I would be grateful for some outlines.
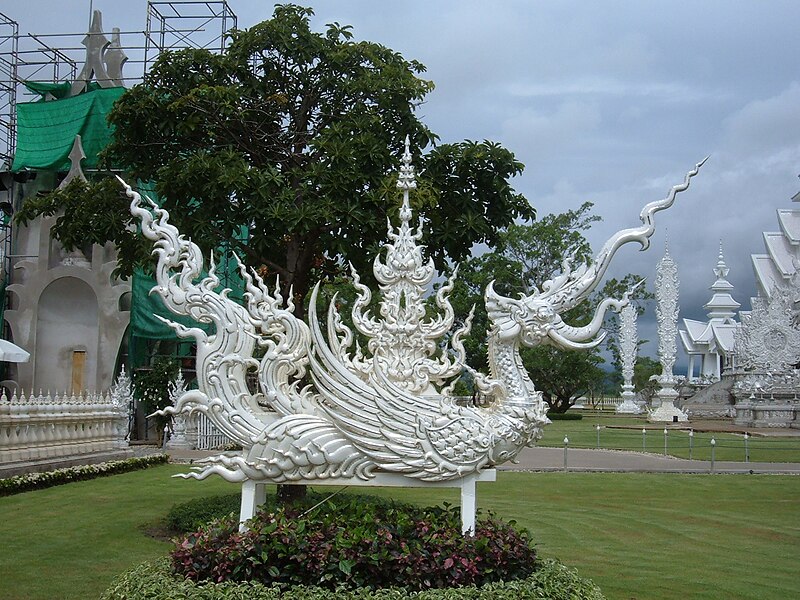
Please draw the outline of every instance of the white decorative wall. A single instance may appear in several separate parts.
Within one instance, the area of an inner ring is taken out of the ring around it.
[[[116,265],[116,252],[109,243],[105,246],[93,245],[86,256],[81,252],[65,252],[58,242],[51,239],[50,232],[56,217],[34,219],[28,226],[15,228],[16,257],[12,264],[9,309],[4,312],[15,343],[32,353],[30,362],[17,364],[15,380],[3,382],[8,389],[78,393],[85,390],[106,390],[112,385],[119,351],[129,319],[129,311],[120,309],[120,297],[130,290],[130,283],[110,276]],[[75,351],[85,351],[82,373],[78,379],[81,389],[72,389]]]

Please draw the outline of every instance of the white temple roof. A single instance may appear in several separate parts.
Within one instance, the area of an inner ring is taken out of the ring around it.
[[[777,284],[782,284],[783,280],[783,274],[779,271],[769,255],[760,255],[752,254],[751,258],[757,285],[758,292],[759,296],[767,298],[771,297],[771,290]]]
[[[735,346],[735,333],[737,329],[741,327],[741,323],[713,323],[712,327],[716,346],[725,354],[727,354],[733,351]]]
[[[693,343],[702,342],[708,342],[711,337],[711,330],[708,323],[690,319],[683,319],[684,328],[687,335],[692,341]]]
[[[763,232],[765,245],[770,256],[778,269],[784,277],[790,276],[794,271],[792,260],[797,249],[790,242],[782,233],[774,232]]]
[[[685,330],[679,330],[678,333],[679,338],[684,349],[687,354],[694,354],[702,352],[698,347],[692,340],[688,334]]]
[[[683,318],[683,329],[679,331],[680,340],[687,354],[727,354],[734,349],[734,332],[739,325],[734,319],[740,305],[732,296],[733,285],[726,279],[729,271],[724,259],[721,242],[718,259],[713,271],[717,279],[709,288],[714,292],[708,303],[704,307],[708,312],[707,322]]]
[[[735,322],[725,322],[713,321],[707,323],[690,319],[683,319],[684,329],[680,330],[679,335],[682,345],[687,354],[698,354],[716,352],[727,354],[733,351],[735,346],[735,332],[741,325]]]
[[[780,209],[776,211],[780,231],[774,232],[764,232],[763,236],[767,254],[752,254],[751,259],[757,284],[758,296],[769,299],[774,286],[787,284],[797,269],[796,265],[800,259],[800,207],[790,209]],[[800,191],[791,198],[795,202],[800,202]]]
[[[800,212],[796,209],[779,209],[777,210],[779,224],[783,233],[790,242],[794,245],[800,244]]]

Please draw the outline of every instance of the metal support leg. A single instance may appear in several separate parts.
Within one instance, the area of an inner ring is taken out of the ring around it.
[[[246,531],[245,522],[254,516],[256,508],[265,502],[266,496],[265,485],[251,480],[248,480],[242,483],[240,515],[240,532]]]
[[[470,476],[463,479],[461,485],[461,509],[462,531],[463,535],[474,535],[475,530],[476,510],[476,481],[474,476]]]

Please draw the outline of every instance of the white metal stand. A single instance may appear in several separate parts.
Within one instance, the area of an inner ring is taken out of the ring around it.
[[[412,487],[459,488],[461,492],[461,511],[462,533],[469,535],[473,534],[475,530],[477,503],[476,482],[496,482],[496,469],[487,469],[478,474],[472,474],[460,479],[447,481],[433,482],[426,482],[413,479],[398,474],[382,473],[370,480],[366,481],[358,479],[346,480],[305,480],[288,483],[292,485],[333,486],[374,487]],[[253,517],[258,506],[264,503],[266,497],[265,486],[267,482],[257,482],[250,479],[242,483],[242,493],[240,515],[240,531],[246,531],[246,521]]]

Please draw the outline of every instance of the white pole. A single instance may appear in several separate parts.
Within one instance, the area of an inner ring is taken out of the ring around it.
[[[715,473],[715,448],[716,442],[713,436],[710,442],[711,446],[711,473]]]
[[[477,502],[476,493],[476,475],[471,475],[462,479],[461,488],[461,508],[462,534],[466,536],[473,536],[475,531],[476,509]]]

